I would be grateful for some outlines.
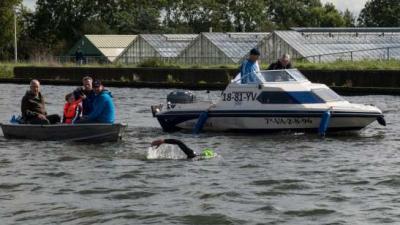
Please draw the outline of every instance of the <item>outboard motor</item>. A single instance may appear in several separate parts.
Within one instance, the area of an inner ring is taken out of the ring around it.
[[[192,103],[196,101],[196,96],[190,91],[180,91],[176,90],[168,94],[167,99],[167,103],[172,104],[183,104]]]

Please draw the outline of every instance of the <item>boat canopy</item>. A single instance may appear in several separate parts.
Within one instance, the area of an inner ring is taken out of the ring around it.
[[[283,70],[264,70],[259,72],[259,75],[263,77],[265,83],[274,82],[299,82],[308,81],[308,80],[299,70],[295,69],[287,69]],[[232,82],[232,83],[236,83],[240,84],[241,82],[241,74],[239,73]]]

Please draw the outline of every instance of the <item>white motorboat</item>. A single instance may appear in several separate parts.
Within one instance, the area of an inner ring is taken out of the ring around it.
[[[312,83],[308,80],[296,69],[284,70],[260,71],[266,82],[259,84],[240,84],[240,74],[233,80],[222,93],[220,98],[217,102],[207,101],[196,101],[191,92],[172,92],[167,99],[167,105],[155,105],[151,107],[153,116],[157,118],[164,131],[173,131],[181,129],[202,129],[206,131],[215,131],[266,132],[287,130],[300,131],[329,131],[360,130],[376,120],[382,125],[386,125],[382,111],[375,106],[350,103],[336,93],[327,86],[323,84]]]

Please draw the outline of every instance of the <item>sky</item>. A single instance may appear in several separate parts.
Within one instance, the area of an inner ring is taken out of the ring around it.
[[[347,9],[348,9],[356,15],[358,15],[361,10],[364,6],[367,1],[368,0],[321,0],[321,1],[324,5],[326,2],[330,2],[334,4],[339,10],[343,11]],[[23,0],[23,4],[32,9],[34,9],[34,7],[36,0]]]
[[[23,4],[29,8],[32,9],[36,8],[35,7],[36,0],[23,0]]]
[[[358,16],[358,15],[362,9],[363,9],[365,4],[368,1],[366,0],[322,0],[320,1],[324,4],[328,2],[333,3],[336,7],[337,9],[341,11],[346,11],[344,10],[348,9],[356,15]]]

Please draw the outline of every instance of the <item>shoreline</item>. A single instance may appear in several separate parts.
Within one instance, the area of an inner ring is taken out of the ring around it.
[[[180,89],[201,90],[205,90],[220,91],[224,90],[228,83],[207,83],[203,84],[189,83],[177,83],[155,82],[142,82],[110,81],[104,80],[103,82],[105,86],[109,87],[132,88],[142,88],[165,89]],[[400,95],[400,88],[384,87],[355,87],[333,86],[328,86],[336,92],[342,95],[349,95],[347,96],[356,95]],[[39,79],[42,85],[52,85],[73,86],[77,86],[81,85],[81,81],[77,80]],[[0,84],[29,84],[31,79],[25,78],[0,78]]]

